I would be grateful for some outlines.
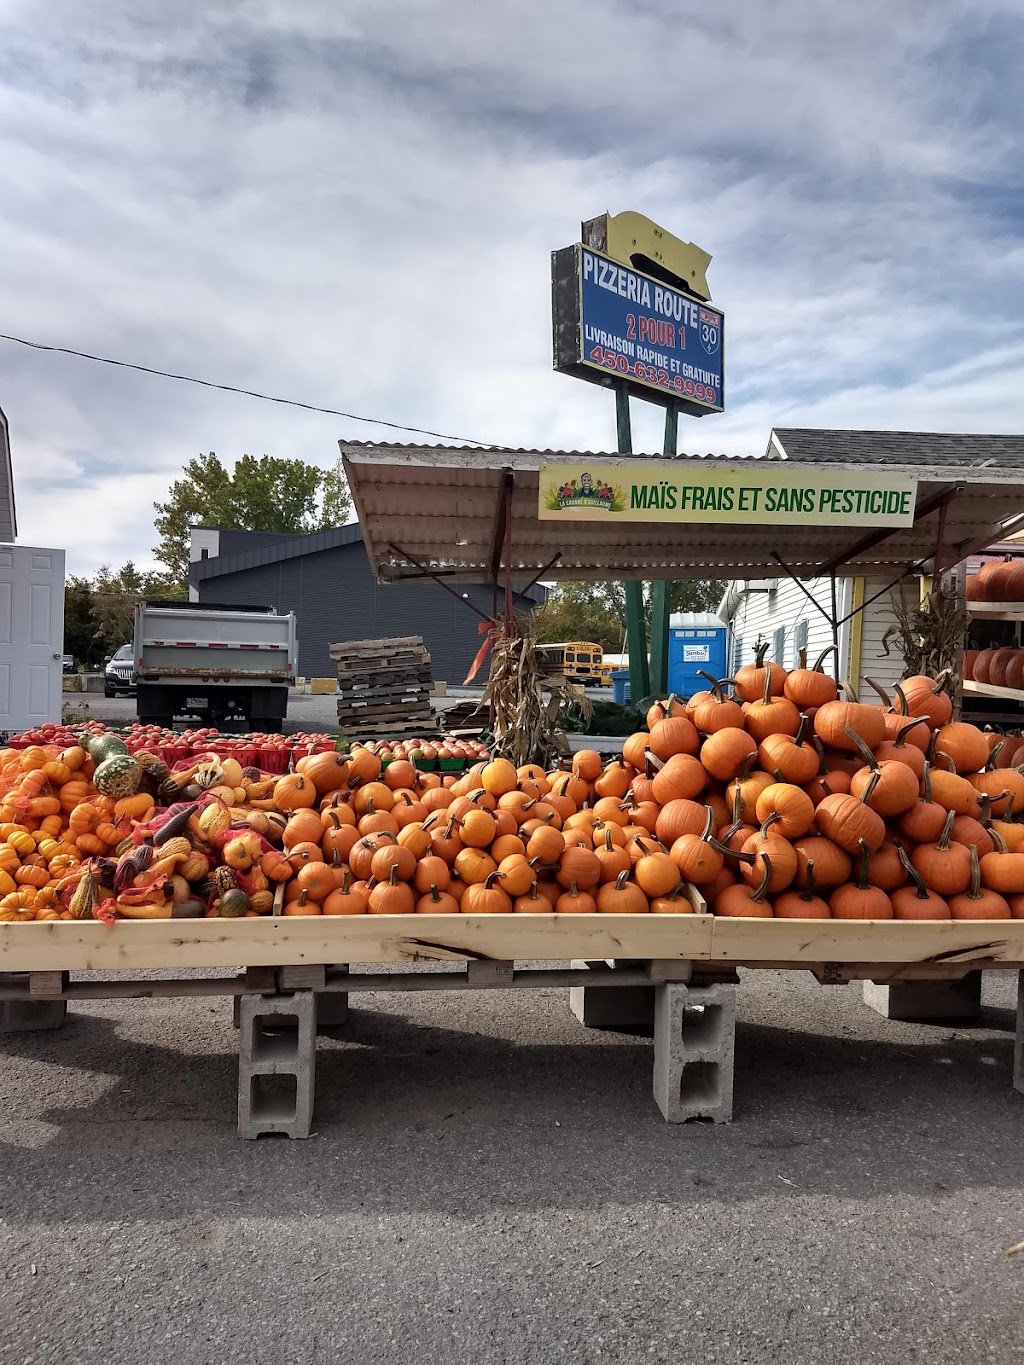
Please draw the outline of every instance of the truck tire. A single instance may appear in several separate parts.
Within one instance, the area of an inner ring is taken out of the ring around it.
[[[283,729],[283,719],[278,717],[264,719],[258,722],[259,726],[265,733],[276,734],[282,733]],[[246,716],[246,723],[252,731],[254,727],[251,717]]]

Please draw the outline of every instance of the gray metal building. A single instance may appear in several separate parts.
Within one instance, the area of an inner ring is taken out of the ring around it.
[[[328,652],[330,644],[349,640],[420,634],[431,654],[434,678],[458,684],[463,680],[480,645],[480,616],[435,583],[378,584],[371,575],[359,525],[349,525],[303,536],[199,527],[192,531],[190,590],[193,601],[274,607],[279,612],[295,611],[298,619],[299,673],[308,677],[331,676],[335,669]],[[482,584],[460,584],[453,590],[489,616],[492,611],[492,588]],[[545,589],[537,587],[515,597],[517,610],[534,609],[545,601]],[[497,590],[497,611],[504,611],[504,591]]]

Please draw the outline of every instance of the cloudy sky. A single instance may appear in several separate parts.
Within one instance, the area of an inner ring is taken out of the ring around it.
[[[680,422],[683,449],[760,453],[773,423],[1011,432],[1024,430],[1024,184],[1019,85],[1024,53],[1022,0],[786,0],[694,5],[690,0],[424,0],[175,0],[0,0],[3,332],[501,444],[608,449],[615,436],[609,397],[550,369],[549,250],[578,239],[580,218],[635,208],[714,253],[708,280],[728,316],[727,414]],[[152,504],[194,453],[270,453],[332,464],[338,437],[382,439],[381,427],[311,415],[0,342],[0,403],[10,419],[21,541],[66,546],[75,573],[107,561],[152,563]],[[660,413],[634,405],[637,449],[660,448]]]

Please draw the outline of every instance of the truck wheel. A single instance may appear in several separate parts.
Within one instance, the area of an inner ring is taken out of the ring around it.
[[[259,723],[265,733],[281,733],[283,729],[283,718],[268,718]],[[253,727],[252,718],[246,717],[246,723],[251,730]]]

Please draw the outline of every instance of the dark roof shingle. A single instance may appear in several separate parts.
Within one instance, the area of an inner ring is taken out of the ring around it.
[[[872,463],[895,465],[1024,468],[1024,435],[984,435],[980,434],[797,428],[774,428],[772,437],[788,459],[801,462]]]

